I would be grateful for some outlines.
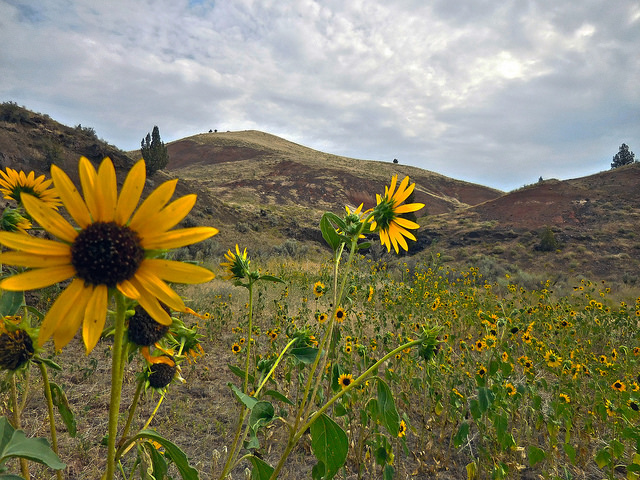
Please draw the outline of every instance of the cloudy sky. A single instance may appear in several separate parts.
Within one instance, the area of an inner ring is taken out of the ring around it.
[[[92,126],[100,137],[125,150],[139,149],[141,139],[157,124],[164,142],[215,129],[220,131],[258,129],[325,152],[372,160],[393,160],[507,191],[543,178],[574,178],[607,169],[623,141],[640,155],[640,3],[636,0],[363,0],[46,0],[0,0],[0,101],[14,101],[68,125]]]

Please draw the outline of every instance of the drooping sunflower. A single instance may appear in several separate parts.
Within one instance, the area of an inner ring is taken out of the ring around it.
[[[19,233],[0,232],[0,243],[15,250],[0,254],[0,263],[30,268],[26,272],[15,275],[0,282],[0,288],[17,291],[43,288],[73,277],[71,283],[55,301],[43,320],[38,340],[40,346],[52,336],[56,349],[61,349],[72,339],[81,323],[87,354],[95,347],[104,327],[110,295],[116,289],[123,295],[138,302],[159,324],[170,325],[172,321],[162,304],[176,311],[187,311],[183,301],[166,282],[201,283],[213,279],[213,273],[203,267],[154,257],[159,251],[185,246],[213,236],[219,231],[211,226],[169,230],[184,218],[195,204],[196,195],[186,195],[168,204],[175,190],[177,180],[170,180],[162,184],[143,201],[135,213],[145,182],[145,165],[143,159],[136,163],[128,174],[118,196],[115,170],[110,159],[104,158],[97,172],[88,159],[82,157],[78,165],[84,199],[66,174],[54,164],[51,169],[54,184],[64,206],[79,228],[75,228],[43,200],[27,194],[21,196],[25,209],[43,228],[59,240],[51,240],[27,236]]]
[[[373,210],[373,220],[371,224],[371,231],[378,231],[382,245],[386,246],[388,251],[393,247],[396,253],[399,253],[399,245],[405,250],[409,250],[405,237],[415,241],[415,236],[406,229],[415,229],[420,228],[418,224],[401,216],[401,214],[409,213],[417,211],[423,208],[425,204],[419,203],[402,204],[412,194],[416,183],[409,185],[409,177],[404,177],[396,191],[397,175],[394,175],[389,187],[385,187],[385,195],[381,196],[377,193],[377,205]]]
[[[51,207],[56,207],[61,204],[55,189],[51,188],[52,179],[45,180],[45,176],[42,175],[36,178],[33,171],[26,175],[23,171],[17,171],[7,166],[5,171],[0,170],[0,191],[6,199],[11,199],[19,204],[22,203],[21,194],[26,193],[39,199]]]
[[[348,387],[353,381],[353,376],[350,374],[341,374],[338,379],[338,384],[344,389]]]
[[[399,428],[397,436],[399,438],[401,438],[405,436],[407,431],[407,427],[405,421],[403,420],[401,420],[399,426]]]

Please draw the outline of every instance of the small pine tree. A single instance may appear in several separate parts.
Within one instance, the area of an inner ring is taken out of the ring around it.
[[[169,162],[168,150],[163,141],[161,141],[158,127],[155,125],[151,134],[148,133],[141,143],[141,153],[146,164],[147,174],[150,176],[158,170],[163,169]]]
[[[558,242],[555,237],[553,230],[547,225],[540,234],[540,243],[537,249],[546,252],[555,251],[559,246]]]
[[[626,165],[630,164],[634,162],[634,158],[635,156],[633,152],[629,150],[629,147],[623,143],[619,148],[619,152],[613,157],[613,161],[611,164],[611,169],[613,169]]]

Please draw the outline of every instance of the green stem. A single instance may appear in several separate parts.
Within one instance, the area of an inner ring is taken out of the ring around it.
[[[243,393],[247,394],[248,390],[249,367],[250,363],[250,355],[252,332],[252,322],[253,300],[253,281],[249,280],[248,288],[249,294],[249,301],[248,324],[247,349],[246,355],[245,366],[245,375],[243,387]]]
[[[115,292],[116,306],[114,342],[112,353],[111,392],[109,412],[107,458],[107,465],[104,480],[113,480],[115,471],[116,440],[118,428],[119,413],[124,372],[123,351],[125,344],[124,333],[125,335],[125,316],[126,310],[125,299],[121,293]]]
[[[39,361],[38,363],[43,381],[43,387],[45,396],[47,403],[52,444],[52,450],[58,455],[57,433],[56,430],[52,397],[51,390],[47,369],[45,364]],[[62,480],[63,478],[62,470],[56,470],[56,476],[58,480]]]
[[[422,343],[422,339],[418,339],[407,343],[400,346],[388,353],[374,364],[368,369],[354,380],[349,386],[343,389],[335,395],[324,405],[311,416],[307,422],[295,431],[291,435],[284,451],[269,480],[275,480],[282,469],[287,458],[302,436],[306,431],[317,419],[321,415],[338,400],[345,394],[366,380],[372,373],[376,371],[378,367],[390,358],[405,349]]]
[[[144,377],[141,377],[138,382],[132,403],[129,409],[128,417],[122,432],[120,439],[118,443],[118,448],[121,447],[125,440],[132,423],[135,411],[137,407],[144,383],[145,383]]]
[[[11,394],[13,406],[13,425],[15,429],[21,429],[21,410],[18,403],[17,392],[16,374],[11,374]],[[19,461],[22,475],[26,480],[30,480],[30,476],[27,459],[21,457]]]

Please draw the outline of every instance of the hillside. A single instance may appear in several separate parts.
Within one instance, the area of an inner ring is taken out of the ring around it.
[[[147,181],[148,191],[166,179],[179,177],[178,194],[198,193],[198,202],[184,225],[213,225],[221,230],[203,254],[216,258],[236,243],[245,244],[259,254],[292,253],[322,254],[325,248],[317,225],[322,213],[327,210],[341,212],[346,204],[371,206],[375,204],[375,194],[383,192],[392,175],[408,176],[416,183],[415,200],[427,204],[418,214],[421,228],[410,252],[416,259],[441,252],[441,258],[466,266],[481,266],[491,279],[533,271],[535,282],[544,274],[559,282],[568,282],[580,276],[634,284],[638,282],[640,242],[637,236],[640,213],[640,164],[566,181],[549,180],[508,193],[443,176],[436,173],[405,165],[341,157],[317,151],[264,132],[243,131],[194,135],[168,144],[170,164]],[[125,152],[100,140],[92,128],[64,126],[44,115],[34,113],[6,102],[0,109],[0,165],[47,173],[51,162],[60,165],[76,180],[77,157],[84,155],[97,162],[104,156],[111,156],[118,170],[120,181],[140,152]],[[540,234],[545,227],[551,228],[558,247],[551,251],[540,251]],[[301,248],[286,243],[295,239]]]

